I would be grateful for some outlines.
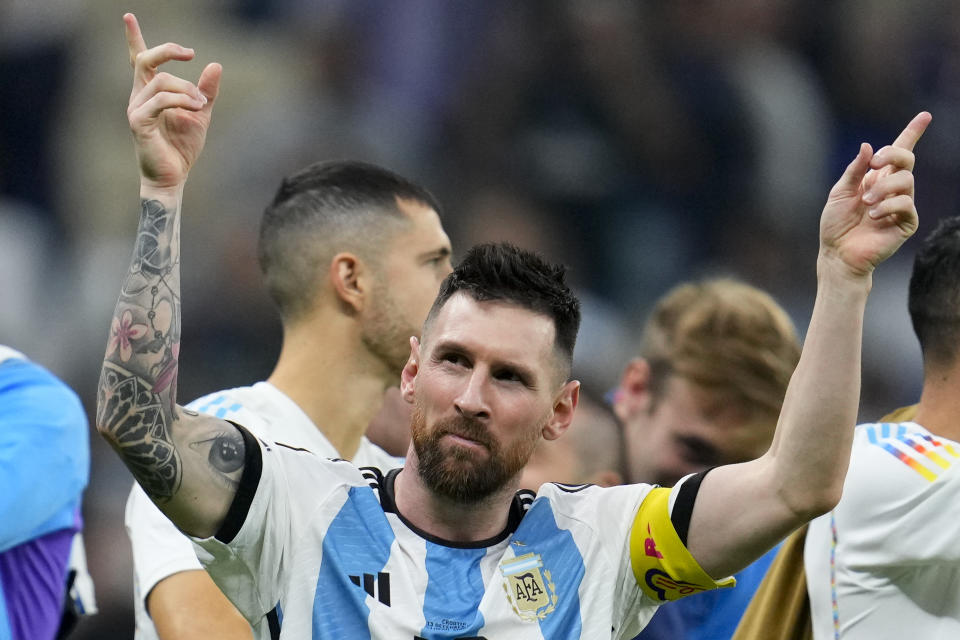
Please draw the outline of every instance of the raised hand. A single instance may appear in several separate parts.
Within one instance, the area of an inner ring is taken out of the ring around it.
[[[213,105],[218,93],[222,69],[218,63],[210,63],[204,68],[196,85],[186,80],[158,70],[161,65],[172,60],[191,60],[194,56],[194,51],[174,43],[168,43],[147,49],[135,16],[128,13],[123,16],[131,64],[134,69],[134,81],[127,112],[129,123],[133,134],[143,184],[151,187],[166,188],[179,186],[184,182],[190,169],[202,150],[210,123]]]
[[[874,153],[869,144],[863,143],[858,154],[832,189],[822,214],[820,227],[821,257],[835,261],[855,276],[869,275],[877,265],[897,250],[902,243],[916,231],[918,222],[914,199],[914,181],[912,171],[915,160],[913,149],[933,118],[928,112],[922,112],[915,116],[893,143]]]

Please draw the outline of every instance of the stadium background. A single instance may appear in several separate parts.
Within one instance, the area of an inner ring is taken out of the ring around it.
[[[120,15],[136,12],[149,45],[171,40],[196,48],[198,61],[174,65],[169,71],[194,79],[207,61],[224,63],[223,84],[206,150],[192,174],[184,202],[181,400],[266,377],[279,348],[279,323],[260,285],[254,250],[259,215],[283,175],[316,159],[357,158],[384,164],[429,186],[445,205],[444,220],[457,252],[480,240],[507,239],[567,263],[586,312],[575,365],[587,391],[599,397],[612,386],[635,346],[637,328],[654,298],[682,279],[715,274],[735,275],[768,290],[788,309],[802,331],[812,306],[818,216],[827,192],[863,139],[882,147],[922,108],[934,113],[934,122],[918,147],[917,182],[922,237],[939,217],[960,214],[960,4],[946,0],[840,0],[828,3],[799,0],[650,0],[639,2],[464,0],[233,0],[185,1],[0,0],[0,341],[24,351],[72,384],[91,413],[109,320],[136,229],[137,174],[124,112],[131,82]],[[92,431],[93,475],[86,497],[87,547],[102,613],[82,625],[75,638],[120,639],[132,637],[130,556],[121,516],[131,477],[108,447]],[[862,418],[874,417],[917,398],[921,364],[904,305],[913,245],[909,244],[877,273],[866,321]]]

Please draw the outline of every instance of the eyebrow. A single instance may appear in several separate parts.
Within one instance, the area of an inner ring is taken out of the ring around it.
[[[436,257],[445,257],[452,256],[452,252],[451,247],[446,246],[425,252],[420,255],[420,259],[424,259]]]
[[[536,383],[537,379],[533,369],[514,361],[497,359],[493,361],[492,368],[506,368],[514,370],[522,377],[528,380],[531,385]],[[447,339],[438,341],[433,351],[438,352],[457,353],[469,356],[471,355],[471,350],[458,341]]]

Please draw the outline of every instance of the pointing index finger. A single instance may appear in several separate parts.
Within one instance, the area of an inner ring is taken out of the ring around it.
[[[893,143],[891,146],[912,150],[921,137],[932,120],[932,116],[929,112],[923,111],[916,115],[910,122]]]
[[[141,52],[147,49],[137,20],[134,14],[128,13],[123,15],[123,19],[125,26],[125,33],[128,45],[128,49],[131,66],[135,66],[136,57]]]

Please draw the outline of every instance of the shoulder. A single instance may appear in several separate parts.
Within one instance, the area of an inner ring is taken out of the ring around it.
[[[26,356],[22,353],[4,345],[0,344],[0,364],[8,360],[27,360]]]
[[[237,425],[244,441],[245,463],[234,497],[224,520],[214,537],[223,544],[229,544],[239,535],[248,542],[258,539],[263,528],[278,531],[286,527],[294,520],[301,522],[309,521],[315,513],[328,511],[332,502],[342,501],[355,488],[365,488],[369,483],[357,468],[347,461],[321,457],[306,449],[273,442],[257,435]],[[202,542],[200,538],[192,538],[196,542]]]
[[[185,406],[190,409],[200,413],[239,424],[248,429],[258,436],[264,435],[268,437],[272,437],[270,426],[276,412],[271,410],[270,399],[254,386],[250,386],[219,390],[200,397]]]
[[[377,445],[372,443],[364,436],[361,440],[359,447],[356,454],[353,459],[354,464],[359,467],[375,467],[385,471],[403,466],[405,462],[404,458],[391,455]]]
[[[57,393],[72,397],[76,397],[75,393],[60,379],[44,367],[24,357],[10,357],[4,358],[0,352],[0,391],[7,392],[24,392],[35,389],[40,389],[52,393]]]
[[[573,505],[593,503],[623,502],[627,501],[639,503],[654,486],[642,483],[623,485],[612,487],[602,487],[591,484],[573,484],[554,482],[548,482],[541,485],[536,494],[537,498],[544,497],[562,505]]]
[[[960,461],[960,444],[934,435],[920,425],[912,422],[891,423],[891,422],[860,424],[856,429],[850,472],[856,477],[888,477],[892,474],[897,482],[923,481],[930,482]]]
[[[294,490],[299,485],[305,492],[308,486],[313,488],[307,494],[314,497],[318,487],[351,486],[362,486],[368,483],[354,464],[343,459],[327,457],[308,449],[284,443],[280,443],[264,438],[246,430],[240,430],[246,432],[245,438],[248,464],[252,459],[256,466],[269,471],[272,475],[284,477]]]
[[[859,425],[856,431],[853,450],[841,501],[835,511],[847,517],[871,519],[878,516],[879,512],[891,509],[904,500],[910,501],[930,496],[931,490],[958,477],[957,468],[960,468],[960,444],[935,436],[918,424],[910,422],[898,423],[883,422]]]
[[[19,357],[10,357],[0,362],[0,394],[2,398],[0,405],[0,418],[8,421],[41,423],[59,430],[76,431],[86,436],[86,415],[80,400],[76,393],[61,380],[45,368],[27,359]],[[28,431],[21,435],[31,435]]]
[[[547,506],[557,520],[578,521],[592,528],[612,529],[629,527],[644,500],[653,487],[646,484],[637,484],[612,487],[601,487],[594,485],[574,485],[550,482],[540,486],[532,508],[542,512]]]
[[[192,410],[222,418],[226,417],[228,413],[237,411],[242,408],[246,401],[256,393],[253,386],[246,386],[215,391],[211,392],[192,401],[186,406]]]

